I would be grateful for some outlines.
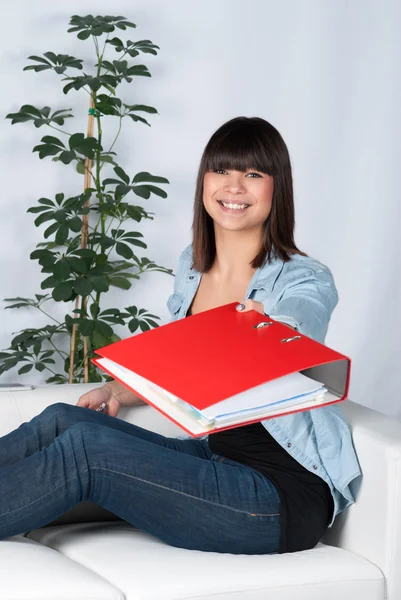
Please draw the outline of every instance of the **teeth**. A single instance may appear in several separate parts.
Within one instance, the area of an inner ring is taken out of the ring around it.
[[[222,201],[223,206],[230,209],[235,209],[240,210],[244,209],[244,208],[249,205],[243,204],[240,205],[236,204],[229,204]]]

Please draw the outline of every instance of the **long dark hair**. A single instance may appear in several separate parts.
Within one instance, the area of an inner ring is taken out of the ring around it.
[[[274,187],[271,211],[264,224],[264,234],[261,248],[250,264],[255,270],[271,260],[272,250],[285,262],[291,260],[291,254],[308,255],[298,249],[294,241],[294,230],[295,222],[291,163],[287,147],[280,133],[268,122],[262,118],[241,116],[232,119],[221,126],[212,136],[206,146],[201,159],[196,184],[192,230],[193,267],[199,272],[204,273],[208,271],[214,262],[216,251],[213,221],[203,206],[203,180],[206,172],[218,169],[225,169],[243,171],[254,169],[274,177]]]

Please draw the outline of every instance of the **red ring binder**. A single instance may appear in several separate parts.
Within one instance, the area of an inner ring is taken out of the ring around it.
[[[101,358],[92,359],[93,363],[119,381],[194,437],[293,413],[317,408],[345,400],[348,394],[351,361],[348,357],[301,333],[287,338],[290,328],[279,321],[261,321],[261,314],[253,310],[241,314],[235,309],[238,303],[234,302],[192,315],[192,319],[180,319],[95,350]],[[254,329],[264,329],[268,325],[268,332],[255,333]],[[280,396],[282,388],[288,395]]]

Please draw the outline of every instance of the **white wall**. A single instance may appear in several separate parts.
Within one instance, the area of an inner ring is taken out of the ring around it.
[[[156,213],[155,220],[139,225],[149,249],[143,254],[175,270],[180,250],[189,243],[196,172],[202,151],[211,134],[224,122],[237,115],[262,116],[282,133],[291,153],[295,190],[298,246],[332,268],[341,299],[332,317],[326,343],[352,357],[351,399],[401,418],[400,396],[401,378],[401,283],[401,253],[399,247],[399,225],[401,220],[400,185],[401,94],[399,26],[401,7],[396,1],[262,0],[204,0],[200,2],[141,0],[136,1],[72,0],[66,5],[43,0],[33,3],[20,1],[4,4],[2,35],[0,39],[1,115],[17,111],[23,103],[60,108],[73,107],[77,116],[69,131],[86,130],[86,112],[81,93],[72,92],[65,97],[55,74],[23,72],[28,56],[50,50],[83,58],[92,54],[91,45],[66,32],[71,14],[122,14],[137,24],[137,29],[129,32],[130,40],[149,39],[161,47],[158,57],[142,55],[138,62],[148,65],[153,78],[138,78],[121,93],[127,102],[155,105],[160,114],[148,117],[153,127],[126,122],[118,148],[121,165],[131,174],[144,170],[169,178],[168,199],[150,198],[145,207]],[[62,191],[75,195],[81,191],[82,179],[69,167],[39,159],[31,150],[49,130],[28,125],[13,125],[2,117],[0,141],[1,189],[0,212],[0,299],[42,293],[40,266],[28,258],[43,235],[33,224],[34,216],[25,211],[40,198]],[[114,289],[103,300],[103,307],[139,305],[169,321],[166,300],[173,287],[173,277],[156,273],[145,276],[127,292]],[[0,309],[0,348],[7,349],[14,331],[48,324],[48,318],[32,310],[3,310],[4,302]],[[44,381],[44,373],[32,373],[19,377],[16,369],[0,377],[3,383],[16,380],[36,383]],[[47,304],[52,315],[62,317],[73,308],[71,304]],[[113,121],[109,122],[107,140],[113,137]]]

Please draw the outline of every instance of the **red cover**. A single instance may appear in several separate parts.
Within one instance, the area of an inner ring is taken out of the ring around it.
[[[282,376],[305,369],[340,360],[346,360],[348,364],[344,395],[338,401],[344,400],[348,393],[350,369],[350,358],[254,310],[243,313],[236,311],[237,301],[157,327],[96,350],[97,354],[113,361],[167,390],[200,410],[206,407],[251,388]],[[252,326],[268,321],[275,324],[256,329]],[[300,339],[285,343],[280,340],[300,335]],[[131,390],[147,402],[152,403],[136,391]],[[92,362],[105,371],[94,358]],[[244,423],[258,422],[261,418]],[[236,424],[226,428],[240,426]]]

